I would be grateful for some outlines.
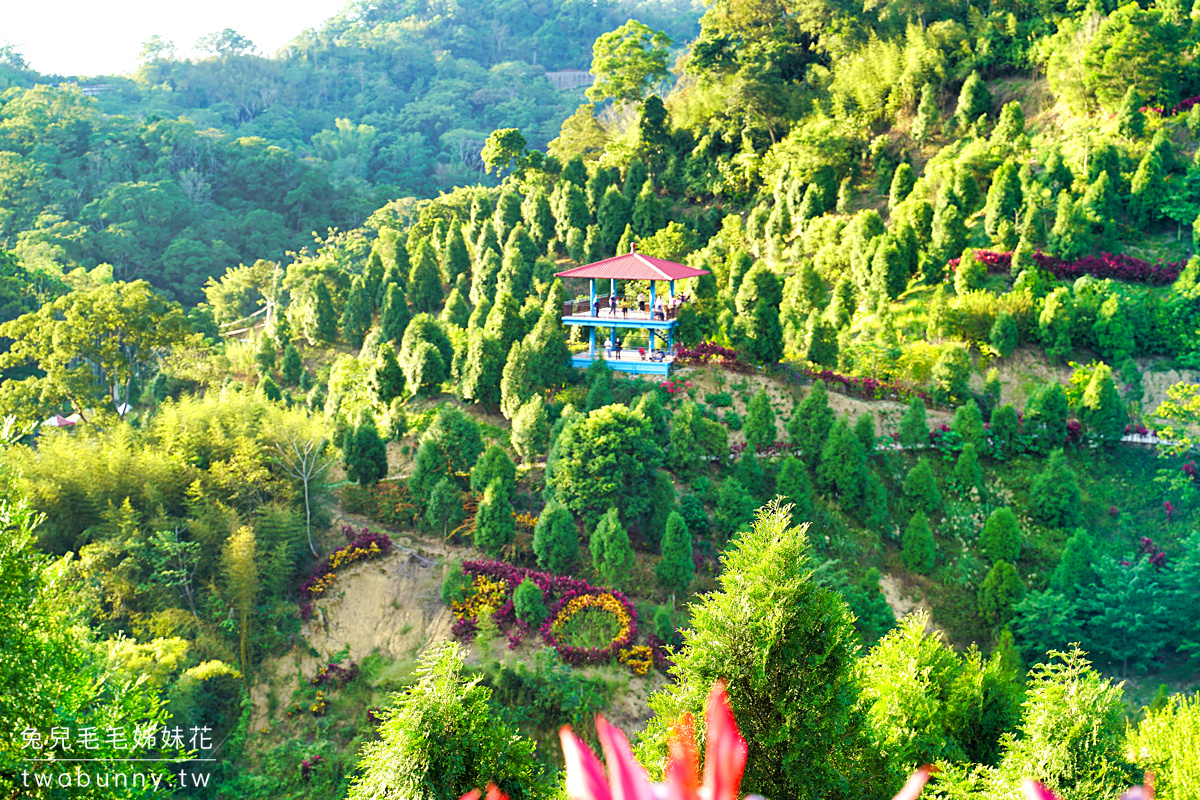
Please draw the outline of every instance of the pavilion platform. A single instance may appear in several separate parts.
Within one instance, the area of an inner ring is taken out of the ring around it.
[[[586,350],[572,355],[571,367],[587,369],[594,360],[604,360],[613,371],[637,374],[668,376],[675,360],[673,356],[666,356],[660,361],[655,361],[648,358],[643,359],[639,354],[637,348],[622,348],[619,356],[610,349],[598,349],[594,358]]]

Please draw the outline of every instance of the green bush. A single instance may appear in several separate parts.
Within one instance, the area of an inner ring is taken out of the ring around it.
[[[1069,528],[1077,526],[1082,518],[1080,506],[1080,491],[1075,474],[1067,465],[1065,457],[1061,451],[1055,451],[1050,457],[1044,470],[1034,478],[1030,490],[1030,514],[1034,520],[1047,526]]]
[[[1013,616],[1013,606],[1024,598],[1025,588],[1014,565],[1003,560],[997,560],[990,569],[981,586],[979,596],[979,609],[992,624],[999,627],[1007,624]]]
[[[618,509],[612,507],[601,518],[591,536],[590,545],[594,568],[606,586],[621,588],[624,584],[633,565],[634,555],[627,532],[620,521]]]
[[[577,566],[579,551],[579,537],[575,521],[569,510],[562,503],[552,500],[545,507],[539,517],[535,528],[532,546],[540,569],[558,574],[571,574]]]
[[[475,545],[493,558],[499,558],[504,548],[512,543],[516,531],[512,508],[500,479],[495,479],[488,485],[478,506],[476,518]]]
[[[910,510],[929,516],[940,513],[941,507],[941,497],[932,468],[928,460],[922,457],[906,476],[903,483],[903,491],[906,503]]]
[[[925,514],[918,510],[911,518],[901,537],[901,560],[905,567],[912,571],[920,573],[926,573],[933,569],[936,554],[933,536]]]
[[[990,513],[979,540],[980,551],[988,559],[994,562],[998,561],[1015,562],[1019,556],[1021,548],[1021,536],[1016,514],[1008,507],[1001,507]]]
[[[655,572],[659,585],[674,595],[684,595],[691,581],[694,569],[691,534],[682,515],[677,512],[672,511],[668,518],[665,533],[661,542],[661,559],[656,567]]]

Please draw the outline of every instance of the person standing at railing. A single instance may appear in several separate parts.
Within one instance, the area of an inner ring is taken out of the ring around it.
[[[646,312],[645,294],[640,291],[637,297],[638,310],[642,313]]]

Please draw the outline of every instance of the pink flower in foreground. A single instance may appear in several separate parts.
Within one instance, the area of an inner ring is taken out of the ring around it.
[[[499,791],[498,787],[493,783],[489,783],[487,787],[486,800],[508,800],[507,795]],[[475,789],[462,796],[459,800],[479,800],[481,794],[479,790]]]
[[[1130,788],[1121,796],[1121,800],[1154,800],[1154,772],[1145,772],[1143,785]],[[1022,784],[1022,790],[1027,800],[1060,800],[1057,796],[1038,781],[1030,779],[1025,779]]]

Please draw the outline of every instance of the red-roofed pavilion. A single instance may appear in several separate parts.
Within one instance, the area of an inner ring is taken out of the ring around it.
[[[556,277],[589,279],[590,299],[586,308],[575,302],[567,302],[563,315],[563,324],[590,328],[590,344],[587,356],[577,355],[572,358],[572,366],[586,367],[597,357],[596,342],[596,329],[604,319],[603,326],[611,328],[611,338],[603,356],[614,370],[640,373],[667,374],[670,368],[674,329],[677,325],[677,312],[683,299],[675,293],[675,281],[705,275],[708,271],[637,253],[635,244],[629,253],[557,273]],[[617,280],[630,281],[649,281],[649,304],[617,296]],[[647,330],[649,354],[643,348],[622,347],[617,335],[618,328]],[[670,302],[664,303],[657,295],[657,281],[668,281]],[[609,279],[611,291],[606,295],[597,295],[596,279]],[[655,334],[667,340],[666,351],[655,350]]]

